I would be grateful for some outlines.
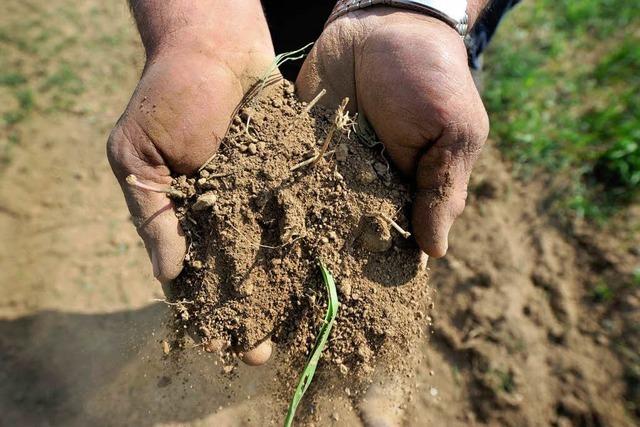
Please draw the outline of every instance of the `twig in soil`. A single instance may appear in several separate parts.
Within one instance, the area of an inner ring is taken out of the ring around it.
[[[211,174],[210,173],[209,178],[219,178],[229,176],[233,174],[235,172],[225,172],[223,173]]]
[[[326,267],[322,261],[319,262],[328,297],[328,307],[320,330],[315,344],[297,386],[288,410],[284,425],[288,427],[292,425],[296,410],[303,396],[309,387],[313,379],[318,363],[328,339],[336,317],[339,304],[335,282],[331,273]]]
[[[290,171],[294,171],[308,165],[314,166],[313,165],[327,154],[327,150],[336,130],[344,131],[344,130],[349,128],[353,122],[349,115],[349,113],[345,111],[350,98],[344,98],[337,110],[334,118],[333,123],[326,136],[322,146],[320,152],[314,156],[290,168]]]
[[[171,302],[165,299],[154,298],[153,301],[162,302],[168,305],[173,306],[179,306],[191,304],[195,304],[194,303],[193,301],[182,300],[184,301]]]
[[[385,214],[384,214],[380,212],[379,215],[385,220],[394,228],[404,237],[407,239],[411,236],[411,233],[405,230],[391,218]]]
[[[155,183],[149,182],[140,179],[135,175],[131,174],[126,177],[126,182],[130,185],[137,188],[148,191],[159,193],[163,193],[172,196],[181,198],[185,196],[183,193],[174,189],[167,185],[160,185]]]
[[[292,172],[303,167],[308,165],[316,161],[319,157],[319,155],[315,155],[310,158],[290,168],[291,173]],[[325,153],[324,154],[325,157],[331,155],[335,153],[335,150],[332,150]]]
[[[319,101],[326,93],[326,89],[322,89],[316,96],[312,101],[310,101],[308,105],[303,109],[303,113],[308,113]]]
[[[336,130],[345,130],[350,122],[349,113],[345,111],[347,105],[349,101],[349,97],[343,99],[335,114],[333,123],[325,138],[324,142],[319,154],[316,157],[311,163],[313,166],[318,160],[322,158],[324,154],[327,150],[331,141]]]

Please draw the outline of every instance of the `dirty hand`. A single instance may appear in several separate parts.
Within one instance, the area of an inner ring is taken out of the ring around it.
[[[383,7],[374,7],[344,15],[329,25],[320,37],[306,61],[297,80],[298,91],[303,99],[311,99],[323,88],[329,91],[322,101],[327,105],[337,105],[343,97],[351,98],[350,108],[365,116],[385,145],[388,155],[403,173],[415,180],[416,193],[412,217],[414,233],[421,248],[430,256],[441,257],[447,252],[448,234],[454,220],[464,210],[468,182],[472,167],[487,137],[489,125],[487,115],[468,68],[466,50],[462,39],[457,32],[440,20],[416,13]]]
[[[162,282],[164,287],[180,273],[186,249],[184,238],[170,200],[164,194],[134,187],[126,182],[129,175],[135,175],[139,182],[166,188],[171,182],[171,173],[186,174],[194,173],[213,154],[226,131],[233,112],[252,83],[269,68],[274,58],[269,32],[258,0],[242,0],[227,2],[222,0],[188,1],[138,0],[131,3],[147,53],[147,61],[141,78],[125,111],[112,131],[107,144],[108,159],[123,191],[132,217],[152,261],[154,276]],[[233,20],[224,17],[234,16]]]

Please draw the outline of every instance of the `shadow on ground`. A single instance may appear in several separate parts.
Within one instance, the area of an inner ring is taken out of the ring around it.
[[[231,382],[223,378],[212,357],[198,352],[172,352],[168,357],[163,354],[160,343],[167,333],[164,327],[167,315],[166,307],[158,303],[136,310],[93,315],[46,311],[12,320],[0,320],[0,411],[3,415],[2,425],[130,425],[147,426],[170,422],[187,422],[210,417],[221,425],[252,424],[259,420],[254,415],[273,411],[260,411],[270,404],[264,388],[271,370],[267,368],[249,370],[241,367],[238,372],[238,380]],[[242,395],[234,391],[242,387]]]

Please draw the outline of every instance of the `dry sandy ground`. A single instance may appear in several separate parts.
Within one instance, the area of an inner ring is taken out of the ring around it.
[[[27,83],[0,86],[0,114],[20,109],[18,91],[31,88],[34,102],[21,121],[0,128],[0,414],[0,426],[139,425],[279,425],[286,408],[273,398],[273,363],[258,369],[241,368],[235,382],[220,376],[218,367],[196,351],[165,357],[160,342],[167,333],[163,325],[169,313],[154,282],[144,250],[138,240],[103,152],[108,131],[129,97],[142,63],[141,51],[123,2],[52,0],[47,2],[9,0],[0,20],[0,71],[23,74]],[[497,153],[488,148],[475,175],[468,209],[453,231],[451,254],[432,264],[432,282],[439,291],[432,341],[422,345],[422,360],[410,382],[417,387],[403,405],[405,425],[547,425],[624,426],[638,425],[638,347],[640,343],[640,289],[631,285],[634,268],[640,264],[637,236],[623,232],[561,231],[546,213],[543,185],[516,183]],[[362,425],[360,415],[346,395],[316,396],[316,425]],[[594,302],[593,288],[605,282],[614,291],[605,304]],[[637,208],[620,221],[639,221]]]

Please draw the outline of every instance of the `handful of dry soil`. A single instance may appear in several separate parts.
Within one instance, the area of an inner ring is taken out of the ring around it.
[[[173,182],[174,196],[180,221],[190,243],[184,271],[174,284],[178,311],[176,319],[199,337],[205,350],[219,353],[229,363],[232,353],[245,352],[265,340],[272,340],[292,365],[301,366],[312,348],[326,309],[325,289],[318,267],[321,258],[335,277],[339,292],[340,305],[336,322],[322,360],[333,365],[344,374],[368,375],[378,358],[401,359],[428,329],[427,311],[431,301],[426,272],[418,268],[420,255],[415,243],[398,232],[389,221],[393,218],[402,229],[408,230],[409,193],[397,174],[384,157],[381,145],[370,147],[343,129],[335,129],[335,112],[316,105],[309,110],[296,97],[291,82],[282,81],[264,89],[259,98],[249,102],[239,111],[217,153],[195,177],[178,176]],[[328,151],[318,156],[329,133],[333,133]],[[319,156],[315,164],[304,161]]]

